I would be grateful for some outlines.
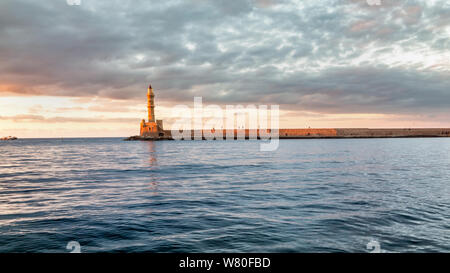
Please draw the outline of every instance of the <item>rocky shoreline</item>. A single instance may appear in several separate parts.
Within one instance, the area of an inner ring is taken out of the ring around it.
[[[9,136],[8,137],[4,137],[0,138],[1,141],[7,141],[18,140],[18,138],[17,137]]]

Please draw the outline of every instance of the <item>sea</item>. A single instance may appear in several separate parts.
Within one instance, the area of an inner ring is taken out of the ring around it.
[[[276,151],[261,151],[259,141],[240,140],[226,141],[161,141],[155,142],[125,141],[121,138],[64,138],[60,139],[24,139],[0,142],[0,252],[30,252],[63,253],[74,251],[85,253],[104,252],[194,252],[202,253],[251,252],[450,252],[450,138],[327,139],[281,140]]]

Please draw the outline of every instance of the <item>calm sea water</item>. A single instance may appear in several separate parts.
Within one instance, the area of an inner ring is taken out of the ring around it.
[[[421,252],[450,251],[450,139],[381,139],[281,140],[277,152],[259,152],[259,141],[124,142],[120,138],[106,139],[34,139],[0,143],[0,252],[68,252],[65,247],[69,241],[79,241],[82,252],[351,252],[367,252],[366,245],[372,240],[379,242],[382,250],[389,252]]]

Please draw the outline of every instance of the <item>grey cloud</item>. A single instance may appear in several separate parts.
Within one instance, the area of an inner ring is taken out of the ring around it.
[[[408,70],[383,67],[349,67],[345,68],[331,68],[314,75],[300,72],[286,77],[284,73],[272,68],[268,68],[266,73],[258,75],[254,73],[248,77],[259,81],[242,81],[229,84],[224,88],[230,92],[224,97],[216,93],[207,92],[194,94],[204,96],[204,101],[211,102],[221,101],[227,103],[271,103],[275,102],[284,105],[284,109],[296,109],[334,113],[417,113],[417,111],[431,112],[436,111],[447,111],[450,98],[450,93],[447,89],[450,85],[450,79],[443,74],[424,71]]]
[[[157,90],[158,99],[177,102],[192,101],[193,96],[201,95],[210,103],[277,103],[286,108],[331,113],[381,112],[396,113],[445,111],[449,97],[450,84],[447,70],[429,70],[411,65],[389,66],[379,62],[376,57],[394,51],[393,45],[401,46],[407,52],[429,47],[439,53],[447,53],[449,46],[449,37],[441,33],[449,26],[449,6],[431,5],[425,1],[384,1],[382,6],[372,7],[361,1],[351,0],[345,1],[301,2],[302,9],[298,9],[291,1],[248,0],[230,1],[189,0],[183,1],[84,1],[80,7],[69,6],[62,0],[41,1],[21,0],[0,2],[0,83],[10,86],[9,92],[66,96],[101,96],[123,100],[140,98],[145,99],[145,87],[150,81]],[[364,63],[354,62],[370,50],[374,52]]]

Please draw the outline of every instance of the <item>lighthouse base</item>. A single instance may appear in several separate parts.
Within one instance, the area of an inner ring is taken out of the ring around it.
[[[157,139],[158,138],[163,138],[167,135],[167,131],[166,133],[163,128],[163,124],[162,120],[158,120],[155,122],[145,122],[145,120],[142,120],[140,126],[140,137],[145,138]]]

